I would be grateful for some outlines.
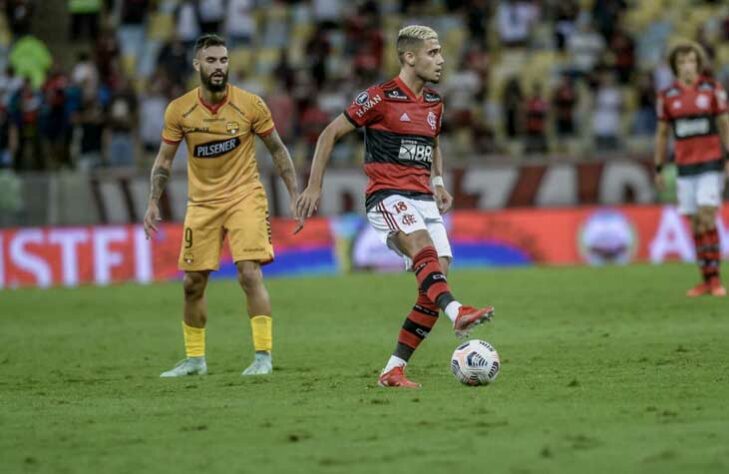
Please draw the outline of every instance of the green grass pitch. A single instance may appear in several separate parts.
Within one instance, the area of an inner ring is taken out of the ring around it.
[[[698,277],[693,265],[677,265],[592,268],[540,268],[469,271],[455,269],[450,280],[456,297],[470,304],[495,304],[495,322],[478,328],[471,336],[492,342],[504,361],[498,380],[490,386],[475,388],[459,385],[449,371],[450,356],[457,343],[444,317],[411,361],[409,375],[425,387],[416,391],[378,389],[375,378],[393,348],[399,328],[415,297],[413,276],[404,274],[269,280],[268,285],[274,304],[274,375],[266,378],[241,378],[240,373],[253,357],[242,294],[234,281],[213,281],[208,292],[209,315],[207,349],[210,376],[170,380],[157,377],[182,357],[180,283],[100,288],[0,291],[0,457],[3,473],[450,473],[729,473],[729,299],[687,299],[682,294]]]

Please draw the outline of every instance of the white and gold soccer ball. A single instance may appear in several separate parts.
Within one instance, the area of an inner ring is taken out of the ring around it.
[[[451,363],[451,369],[455,377],[464,384],[472,386],[486,385],[493,382],[498,375],[500,368],[500,361],[498,353],[492,345],[485,341],[474,339],[459,345],[455,350],[452,356]]]

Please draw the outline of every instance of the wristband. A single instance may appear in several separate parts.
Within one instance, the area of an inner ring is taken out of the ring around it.
[[[661,173],[661,172],[663,168],[663,164],[661,163],[655,165],[655,169],[656,173]]]
[[[439,186],[444,187],[444,181],[442,176],[436,176],[431,179],[432,186],[433,184],[434,188],[435,186]]]

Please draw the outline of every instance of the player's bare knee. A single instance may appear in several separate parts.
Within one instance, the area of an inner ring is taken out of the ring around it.
[[[259,267],[246,265],[237,264],[237,277],[240,284],[244,291],[250,291],[256,288],[262,284],[262,274]]]
[[[204,295],[207,279],[206,275],[199,273],[189,272],[185,274],[183,282],[183,287],[186,300],[193,300],[201,298]]]

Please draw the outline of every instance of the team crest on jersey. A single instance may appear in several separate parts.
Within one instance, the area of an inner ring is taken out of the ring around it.
[[[428,114],[427,118],[427,122],[432,130],[436,130],[437,124],[437,119],[435,114],[431,111]]]
[[[696,101],[696,106],[701,109],[708,109],[710,105],[710,101],[709,97],[703,94],[701,94],[697,96]]]
[[[226,125],[227,132],[232,135],[233,135],[237,134],[240,129],[240,125],[236,122],[228,122]]]
[[[367,91],[363,91],[355,98],[355,102],[356,104],[361,106],[365,104],[369,101],[369,94]]]
[[[185,263],[190,264],[194,263],[194,258],[193,254],[189,252],[185,252],[183,256],[183,261],[184,259]]]

